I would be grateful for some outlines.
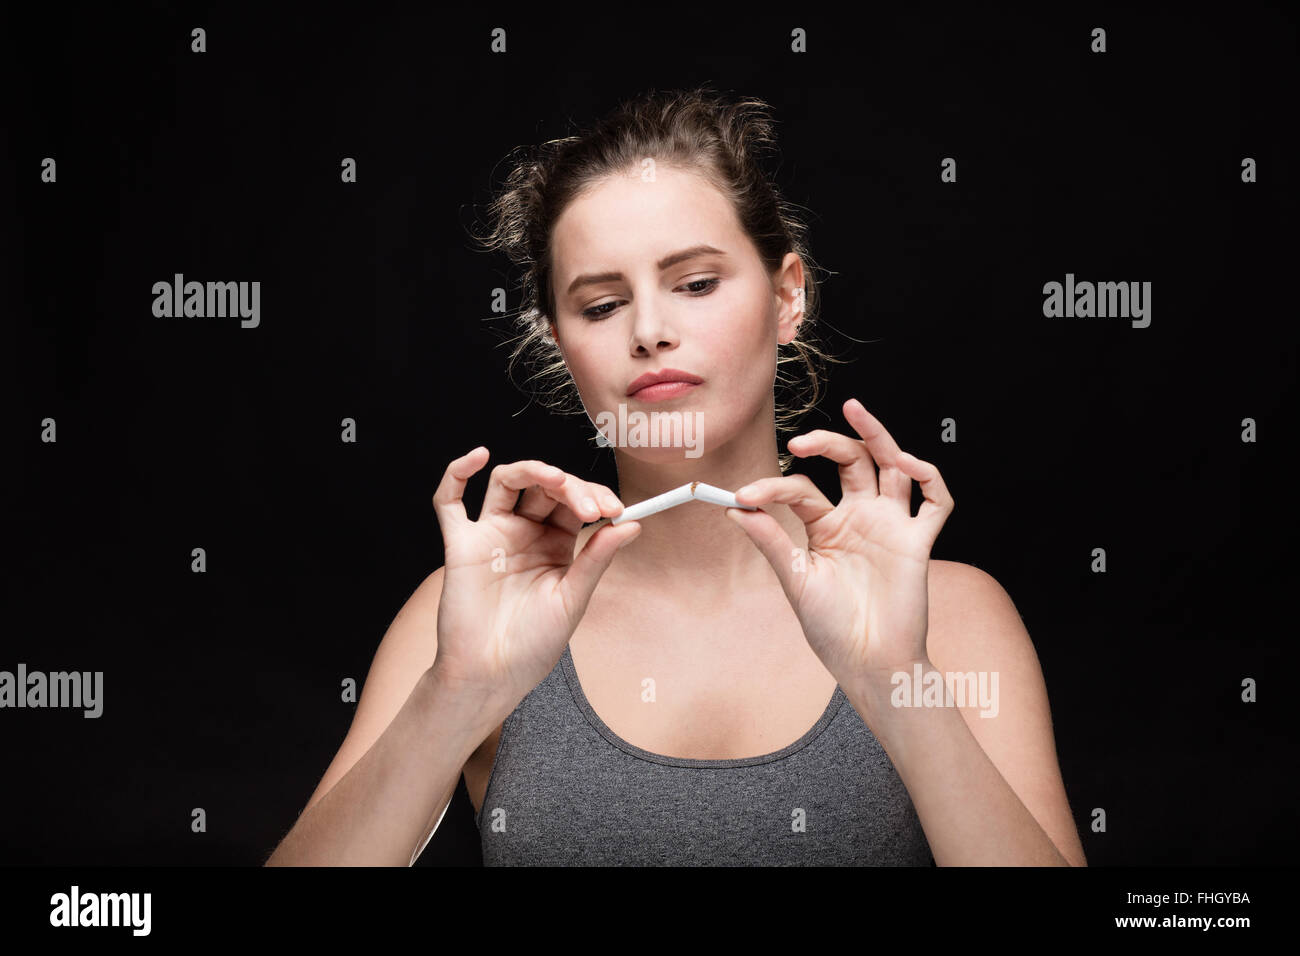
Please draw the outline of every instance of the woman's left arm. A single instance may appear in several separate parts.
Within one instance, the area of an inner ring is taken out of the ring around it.
[[[820,429],[790,439],[789,450],[797,456],[820,455],[838,462],[843,495],[833,506],[805,474],[761,479],[736,491],[739,504],[783,503],[804,523],[808,537],[806,554],[796,547],[777,520],[762,510],[727,509],[771,563],[811,645],[889,755],[910,794],[937,865],[1086,865],[1057,765],[1046,693],[1036,655],[1013,603],[993,578],[973,567],[930,560],[932,545],[954,504],[936,467],[900,450],[886,430],[855,398],[844,404],[844,414],[861,439]],[[911,515],[912,480],[918,481],[925,498],[916,516]],[[944,565],[931,589],[930,565]]]
[[[935,672],[930,684],[944,677],[946,707],[891,706],[891,698],[901,697],[902,680],[888,687],[866,681],[844,691],[881,742],[909,790],[937,865],[1087,865],[1058,765],[1047,692],[1033,643],[1009,595],[993,577],[969,565],[937,560],[931,564],[930,624],[922,673]],[[905,681],[911,691],[916,667]]]

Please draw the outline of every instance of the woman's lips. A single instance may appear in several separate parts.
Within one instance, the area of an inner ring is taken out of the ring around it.
[[[664,401],[679,396],[696,387],[696,384],[682,381],[667,381],[647,386],[636,391],[630,397],[641,401],[652,402]]]

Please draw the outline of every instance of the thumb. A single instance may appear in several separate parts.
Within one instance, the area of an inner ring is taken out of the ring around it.
[[[793,564],[795,546],[785,530],[773,516],[761,510],[751,512],[737,508],[728,508],[726,512],[728,518],[740,526],[769,561],[788,597],[793,601],[796,597]]]
[[[618,525],[607,525],[592,536],[571,564],[557,586],[564,604],[576,623],[584,612],[600,578],[607,569],[618,549],[640,534],[641,524],[635,520]]]

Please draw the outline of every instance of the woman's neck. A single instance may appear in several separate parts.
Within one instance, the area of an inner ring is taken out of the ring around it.
[[[700,501],[691,501],[641,519],[642,532],[619,552],[615,563],[621,579],[663,594],[677,594],[681,603],[706,605],[710,600],[767,586],[778,579],[767,560],[741,528],[728,519],[724,507]],[[710,449],[708,455],[693,459],[677,457],[656,463],[635,459],[622,450],[615,449],[619,481],[616,490],[625,507],[694,481],[702,481],[732,492],[763,477],[781,477],[774,432],[766,431],[767,440]],[[762,507],[780,523],[797,549],[807,546],[803,524],[786,505],[766,505]]]

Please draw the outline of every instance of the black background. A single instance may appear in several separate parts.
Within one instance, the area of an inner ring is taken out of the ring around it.
[[[847,430],[838,406],[856,395],[909,451],[938,464],[957,503],[933,554],[988,570],[1014,598],[1043,662],[1065,784],[1091,865],[1278,862],[1295,856],[1290,700],[1293,486],[1284,450],[1295,441],[1294,164],[1295,21],[1270,9],[1136,14],[1090,6],[1057,15],[869,14],[851,25],[825,13],[685,15],[656,8],[606,8],[606,16],[314,9],[290,15],[202,5],[50,9],[2,31],[7,93],[0,216],[9,249],[3,279],[4,614],[0,669],[104,671],[105,715],[92,721],[73,710],[0,710],[0,863],[259,864],[292,825],[347,732],[355,706],[338,700],[342,678],[362,680],[389,621],[442,556],[430,498],[448,460],[485,443],[495,463],[533,456],[614,486],[611,453],[590,443],[591,425],[532,406],[505,378],[507,320],[488,311],[493,288],[516,289],[506,260],[477,251],[468,233],[513,147],[567,134],[641,90],[711,84],[773,104],[782,154],[776,182],[811,218],[811,252],[830,275],[819,312],[832,347],[852,364],[831,368],[830,393],[804,425]],[[201,281],[261,281],[262,323],[153,317],[151,286],[179,272]],[[1152,321],[1043,318],[1041,286],[1070,272],[1083,281],[1152,281]],[[477,836],[463,785],[418,865],[478,862]],[[836,497],[834,465],[796,464]],[[808,30],[808,54],[789,53],[791,28]],[[488,52],[493,27],[507,28],[508,54]],[[359,182],[339,182],[341,158],[357,158]],[[189,52],[192,27],[206,28],[208,53]],[[1108,53],[1090,53],[1092,27],[1107,29]],[[191,548],[206,548],[208,573],[190,573]],[[939,162],[956,157],[959,182],[941,183]],[[343,417],[358,420],[357,444],[338,440]],[[1242,678],[1259,681],[1259,702],[1240,702]],[[39,181],[45,156],[58,160],[58,184]],[[42,418],[57,419],[58,443],[40,442]],[[190,833],[192,808],[206,808],[208,832]],[[1258,161],[1258,183],[1240,182],[1244,156]],[[1090,832],[1091,808],[1106,809],[1108,832]],[[1094,547],[1106,548],[1108,573],[1089,571]],[[1258,443],[1239,440],[1244,417],[1258,421]],[[957,443],[939,441],[945,417],[957,419]],[[483,487],[480,474],[466,496],[472,516]]]

